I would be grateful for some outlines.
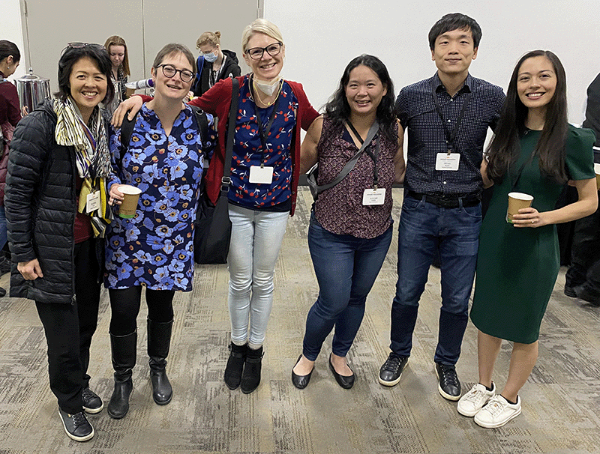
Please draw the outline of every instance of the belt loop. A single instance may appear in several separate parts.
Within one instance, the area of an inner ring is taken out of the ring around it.
[[[458,208],[463,208],[463,197],[459,197],[458,200],[459,205]]]

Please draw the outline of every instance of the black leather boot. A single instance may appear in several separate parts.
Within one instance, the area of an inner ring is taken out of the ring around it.
[[[167,376],[166,371],[167,357],[170,349],[170,345],[173,321],[162,323],[153,321],[149,319],[147,320],[148,342],[148,350],[150,370],[150,375],[153,392],[153,398],[156,404],[161,405],[166,405],[172,400],[172,387]]]
[[[121,419],[126,415],[129,409],[129,398],[133,388],[132,379],[132,369],[135,365],[136,361],[137,332],[132,333],[124,336],[118,336],[110,334],[113,367],[115,371],[114,375],[115,385],[107,410],[109,416],[115,419]]]
[[[233,390],[238,388],[240,385],[244,365],[248,348],[247,343],[240,347],[232,342],[229,347],[230,353],[227,363],[224,376],[224,380],[229,389]]]
[[[263,348],[262,345],[259,349],[255,350],[248,348],[243,372],[241,382],[241,389],[243,393],[248,394],[254,391],[259,386],[261,378],[261,371],[263,352]]]

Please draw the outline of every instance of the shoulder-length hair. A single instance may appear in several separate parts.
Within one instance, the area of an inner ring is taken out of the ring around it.
[[[65,48],[60,58],[58,66],[58,91],[54,94],[64,102],[70,95],[70,77],[74,64],[83,58],[89,58],[96,64],[100,72],[106,76],[107,80],[107,90],[106,95],[102,102],[106,104],[111,102],[114,96],[114,86],[111,79],[112,63],[105,48],[98,44],[78,43],[78,45],[70,45]]]
[[[346,97],[345,91],[350,79],[350,74],[352,70],[361,65],[368,67],[376,73],[382,84],[386,88],[386,92],[377,108],[376,116],[384,135],[390,140],[395,140],[396,135],[395,130],[396,118],[394,106],[394,87],[388,71],[386,67],[380,59],[371,55],[363,54],[351,60],[345,69],[338,87],[325,106],[325,115],[329,118],[336,124],[342,125],[345,121],[349,121],[351,113],[351,109]]]
[[[127,46],[125,41],[121,36],[113,35],[106,40],[104,46],[110,55],[110,46],[124,46],[124,56],[122,64],[122,68],[124,76],[130,76],[130,67],[128,57],[128,51]]]
[[[526,131],[525,123],[528,115],[528,109],[521,101],[517,92],[517,83],[519,71],[524,61],[530,58],[543,56],[549,59],[553,66],[557,81],[554,95],[547,105],[543,130],[534,152],[539,155],[539,165],[543,174],[554,179],[562,185],[568,180],[565,167],[566,143],[568,129],[567,114],[566,79],[564,68],[558,57],[552,51],[535,50],[527,53],[519,60],[512,74],[505,101],[502,110],[500,119],[493,138],[487,150],[488,158],[487,174],[490,179],[497,181],[502,181],[510,166],[516,162],[520,153],[519,140]]]

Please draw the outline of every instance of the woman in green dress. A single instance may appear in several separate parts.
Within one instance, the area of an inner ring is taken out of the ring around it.
[[[473,418],[478,425],[488,428],[500,427],[521,413],[521,400],[518,393],[527,380],[537,360],[539,328],[558,274],[559,254],[556,225],[584,217],[594,212],[597,205],[597,197],[592,148],[594,136],[590,130],[571,127],[567,121],[566,82],[564,69],[559,59],[551,51],[532,51],[522,57],[513,72],[499,123],[482,165],[481,171],[485,187],[495,185],[494,193],[481,230],[475,290],[471,318],[478,331],[478,352],[479,382],[459,400],[458,412]],[[513,341],[513,346],[507,381],[501,393],[497,395],[492,373],[503,339]],[[531,208],[521,208],[509,224],[506,219],[509,192],[522,192],[534,197]],[[577,189],[579,201],[555,210],[556,200],[567,181]]]

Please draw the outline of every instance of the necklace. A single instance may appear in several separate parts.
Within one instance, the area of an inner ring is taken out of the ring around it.
[[[272,101],[268,102],[263,101],[259,94],[260,90],[257,88],[253,77],[252,81],[253,85],[253,93],[251,94],[255,95],[259,102],[265,106],[265,108],[272,106],[276,101],[277,100],[282,88],[283,83],[283,79],[279,82],[279,87],[275,96]]]

